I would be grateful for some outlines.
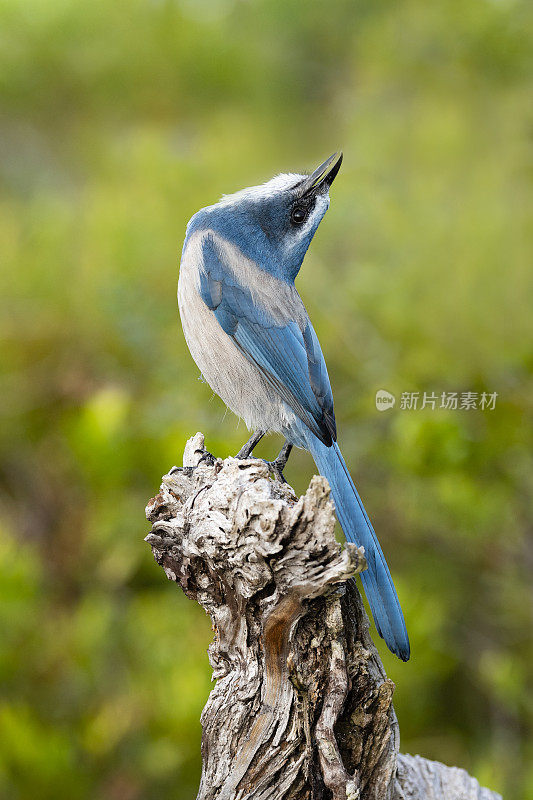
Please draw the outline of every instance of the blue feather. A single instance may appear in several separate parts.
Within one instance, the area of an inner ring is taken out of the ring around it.
[[[208,307],[213,311],[218,322],[247,358],[255,364],[268,381],[297,415],[320,440],[330,445],[336,435],[332,393],[323,356],[316,335],[308,318],[303,331],[296,322],[287,317],[286,325],[276,322],[268,309],[257,305],[250,290],[238,283],[234,274],[224,266],[222,257],[212,239],[209,235],[203,243],[204,269],[200,271],[200,295]]]
[[[365,509],[350,475],[337,443],[328,448],[301,425],[300,436],[305,440],[306,449],[310,451],[321,474],[326,477],[330,485],[338,518],[347,540],[359,546],[363,545],[368,566],[361,574],[361,578],[378,633],[385,641],[390,650],[406,662],[410,656],[410,645],[403,615],[394,585],[383,553]]]

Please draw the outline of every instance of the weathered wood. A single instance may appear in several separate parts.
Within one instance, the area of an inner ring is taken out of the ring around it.
[[[213,459],[206,455],[203,436],[199,433],[187,443],[183,467],[164,476],[159,494],[146,507],[152,530],[146,538],[168,578],[178,583],[187,595],[201,604],[211,617],[215,636],[208,653],[216,684],[202,713],[202,774],[198,800],[448,800],[496,800],[499,796],[481,787],[464,772],[416,757],[398,755],[399,733],[392,703],[394,685],[386,676],[368,631],[368,621],[353,576],[366,567],[363,550],[347,543],[342,548],[334,538],[335,517],[326,479],[314,476],[305,495],[298,499],[289,486],[270,479],[267,465],[259,460]]]

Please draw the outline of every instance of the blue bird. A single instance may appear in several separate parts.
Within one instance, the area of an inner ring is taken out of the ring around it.
[[[364,547],[368,566],[361,576],[377,630],[393,653],[403,660],[409,660],[410,645],[401,608],[384,555],[338,446],[331,385],[319,341],[294,283],[312,238],[329,206],[329,189],[341,166],[342,154],[334,154],[310,175],[280,174],[264,184],[223,197],[219,202],[196,213],[188,223],[182,255],[178,288],[179,309],[187,345],[205,380],[235,414],[244,419],[253,434],[237,456],[247,458],[266,431],[283,433],[286,441],[272,467],[280,475],[293,445],[310,451],[318,469],[330,484],[338,518],[347,540]]]

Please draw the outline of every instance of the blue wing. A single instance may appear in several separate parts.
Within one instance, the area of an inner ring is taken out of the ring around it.
[[[242,285],[230,270],[224,267],[222,257],[212,237],[206,236],[203,243],[204,268],[200,274],[200,294],[204,302],[214,313],[221,327],[233,340],[245,356],[253,362],[280,396],[319,439],[328,446],[337,439],[331,388],[323,355],[315,332],[308,318],[302,325],[291,319],[288,312],[286,322],[277,322],[267,308],[256,304],[249,289]]]

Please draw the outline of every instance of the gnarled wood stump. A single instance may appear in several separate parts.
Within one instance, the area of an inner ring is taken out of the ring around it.
[[[208,653],[217,682],[202,713],[202,776],[197,800],[468,800],[495,800],[499,798],[461,770],[416,757],[398,755],[399,731],[392,703],[394,685],[386,676],[368,631],[368,621],[353,576],[366,567],[363,549],[347,544],[342,548],[334,538],[335,517],[326,479],[314,476],[305,495],[297,499],[289,486],[270,479],[267,465],[259,460],[213,459],[206,456],[202,433],[187,442],[183,467],[164,476],[159,495],[149,502],[146,515],[153,524],[147,540],[168,578],[178,583],[187,595],[202,605],[212,619],[215,636]]]

